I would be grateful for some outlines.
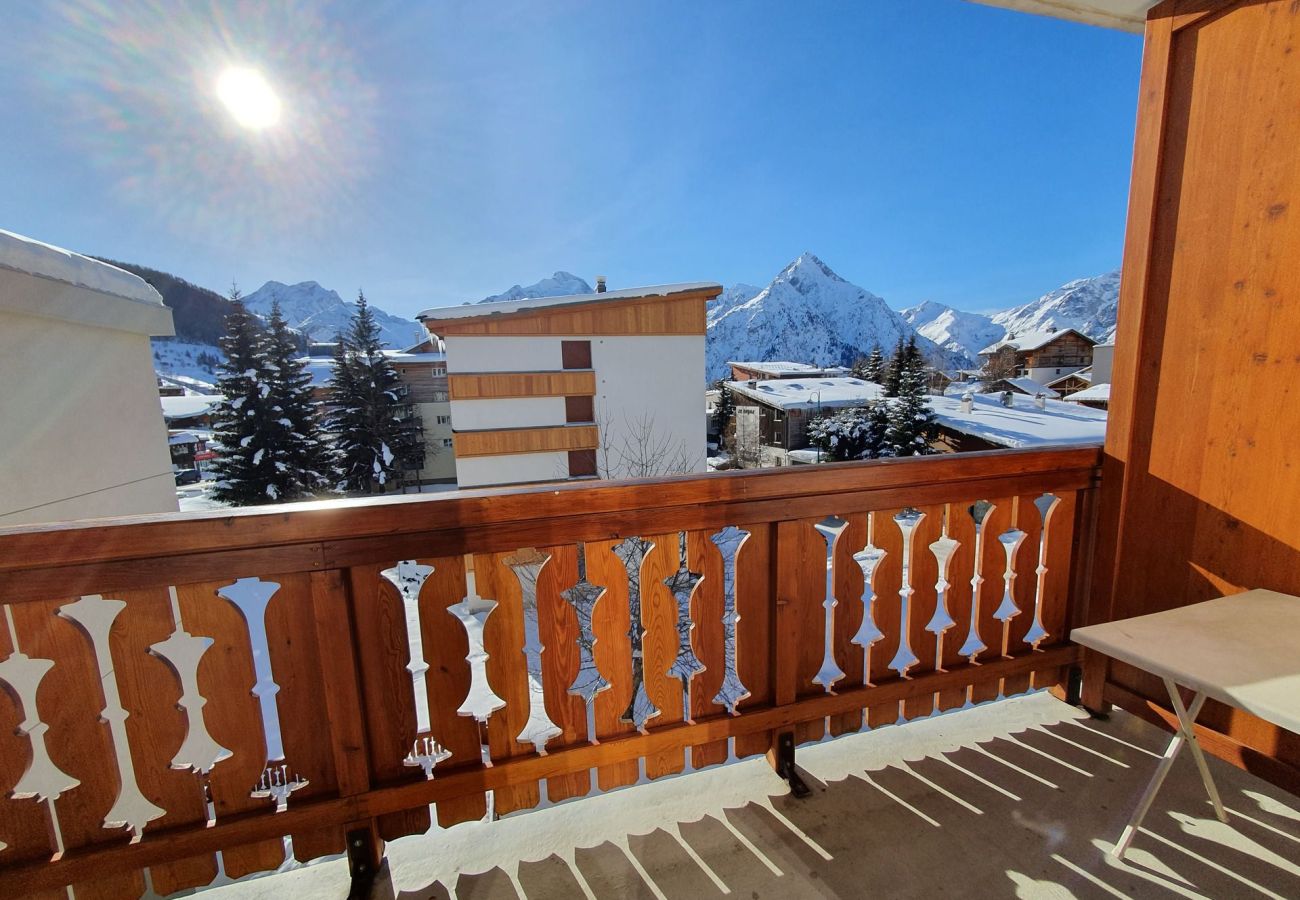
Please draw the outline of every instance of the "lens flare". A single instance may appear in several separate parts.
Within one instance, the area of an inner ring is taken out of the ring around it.
[[[227,108],[236,122],[249,129],[260,130],[279,123],[282,103],[265,78],[255,69],[233,66],[221,73],[216,84],[217,95]]]
[[[285,233],[327,235],[337,228],[340,210],[358,207],[378,171],[378,118],[385,115],[379,94],[358,69],[363,60],[381,56],[338,18],[336,7],[318,0],[282,0],[273,4],[246,0],[62,0],[29,13],[41,32],[18,48],[34,92],[45,98],[70,148],[99,172],[116,194],[154,220],[198,241],[217,239],[235,246],[259,247]]]

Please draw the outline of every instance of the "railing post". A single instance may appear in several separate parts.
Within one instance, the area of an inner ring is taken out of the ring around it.
[[[325,701],[330,725],[328,735],[334,759],[339,795],[344,797],[362,794],[370,789],[369,745],[363,703],[352,598],[344,572],[338,569],[311,572],[312,601]],[[366,897],[383,860],[384,843],[378,832],[376,820],[372,818],[345,825],[346,850],[352,882],[350,897]]]

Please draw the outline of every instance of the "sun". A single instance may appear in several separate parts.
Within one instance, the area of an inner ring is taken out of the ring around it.
[[[255,69],[238,66],[231,66],[224,70],[217,79],[216,88],[217,95],[233,118],[238,124],[251,130],[262,130],[273,126],[279,122],[282,109],[281,101],[265,77]]]

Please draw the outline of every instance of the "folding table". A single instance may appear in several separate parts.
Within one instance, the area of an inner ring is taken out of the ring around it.
[[[1300,732],[1300,598],[1267,590],[1254,590],[1149,615],[1075,629],[1070,636],[1075,643],[1163,678],[1178,725],[1177,730],[1112,853],[1122,859],[1182,746],[1189,746],[1218,819],[1228,821],[1192,725],[1207,699],[1213,699],[1249,712],[1288,731]],[[1195,692],[1190,704],[1184,706],[1178,687],[1183,686]]]

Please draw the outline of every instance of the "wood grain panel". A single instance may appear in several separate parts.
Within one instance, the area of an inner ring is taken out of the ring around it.
[[[723,556],[710,539],[711,532],[691,532],[688,538],[688,556],[703,578],[694,595],[693,612],[693,642],[698,656],[705,669],[693,681],[691,689],[691,720],[718,714],[726,709],[713,702],[722,685],[725,669],[725,633],[723,618],[725,610]],[[727,742],[723,740],[691,747],[692,767],[699,768],[724,762],[728,754]]]
[[[741,546],[737,560],[737,608],[740,619],[737,625],[737,670],[750,695],[737,706],[743,716],[747,711],[761,709],[775,702],[775,681],[773,648],[775,643],[775,614],[778,602],[776,581],[774,576],[777,525],[765,523],[747,527],[750,535]],[[743,758],[765,752],[770,748],[770,736],[763,734],[747,734],[734,737],[733,748],[736,757]]]
[[[998,537],[1013,527],[1015,520],[1014,497],[991,497],[986,499],[994,505],[984,520],[981,567],[982,580],[978,602],[978,628],[981,640],[987,647],[976,656],[977,662],[984,664],[1001,658],[1007,629],[1003,622],[994,616],[1001,603],[1004,593],[1004,575],[1007,558]],[[970,701],[976,703],[997,699],[1001,686],[999,679],[988,679],[972,685],[970,689]]]
[[[596,695],[594,702],[594,723],[596,740],[602,742],[636,733],[636,728],[620,719],[632,700],[632,651],[629,635],[630,621],[627,573],[622,562],[613,552],[616,542],[587,542],[586,550],[589,581],[606,589],[594,607],[592,625],[595,641],[593,651],[596,664],[601,673],[610,683],[610,687]],[[638,762],[634,760],[601,766],[597,770],[597,782],[602,791],[635,783],[639,775]]]
[[[948,535],[959,543],[950,561],[946,597],[948,611],[955,624],[942,637],[941,668],[946,670],[960,665],[966,660],[959,652],[964,644],[970,628],[972,603],[971,581],[975,556],[975,536],[974,523],[969,513],[973,500],[960,500],[947,504]],[[944,711],[961,707],[967,701],[967,691],[963,688],[938,694],[936,701],[939,710]]]
[[[647,693],[660,713],[646,725],[650,730],[681,723],[685,719],[683,681],[667,674],[676,657],[678,648],[678,608],[674,596],[664,583],[679,567],[679,533],[668,533],[648,537],[656,545],[647,556],[642,575],[642,598],[643,620],[646,630],[644,638],[644,671]],[[651,779],[681,772],[685,764],[684,747],[675,747],[667,751],[647,756],[645,760],[646,776]]]
[[[862,648],[851,641],[861,625],[863,612],[861,600],[864,576],[860,567],[853,559],[853,554],[863,548],[866,542],[868,514],[861,513],[844,517],[848,524],[835,549],[835,594],[837,601],[835,624],[835,651],[837,662],[846,675],[836,685],[837,692],[864,684],[865,658]],[[828,729],[834,735],[856,732],[862,728],[864,721],[863,711],[856,710],[831,718]]]
[[[901,624],[901,606],[899,592],[902,581],[902,535],[894,518],[899,509],[882,509],[871,513],[871,535],[874,545],[885,552],[876,570],[874,611],[876,623],[883,636],[871,646],[868,661],[871,684],[887,683],[898,676],[889,664],[898,650]],[[872,728],[896,723],[900,715],[899,703],[890,701],[867,709],[867,725]]]
[[[913,566],[910,580],[913,591],[909,610],[911,646],[919,662],[909,670],[909,677],[920,677],[937,669],[938,644],[934,634],[926,629],[937,607],[937,592],[935,588],[938,576],[937,561],[929,546],[943,534],[945,506],[928,506],[920,509],[926,515],[913,532]],[[902,713],[906,719],[928,716],[934,711],[934,695],[923,694],[904,702]]]
[[[545,649],[542,655],[543,677],[547,711],[552,721],[561,728],[562,734],[548,746],[565,747],[589,743],[587,731],[587,706],[581,697],[567,693],[580,668],[578,640],[580,631],[575,610],[562,598],[562,592],[578,583],[577,549],[574,544],[547,548],[552,558],[541,571],[538,580],[538,605],[540,637]],[[549,778],[546,783],[548,800],[555,802],[588,794],[592,777],[587,769]]]
[[[509,372],[458,374],[449,374],[448,379],[450,399],[462,401],[495,399],[594,395],[596,386],[594,371],[538,371],[534,372]]]
[[[720,293],[720,287],[660,297],[594,301],[470,317],[444,320],[426,319],[425,324],[430,331],[443,337],[472,335],[625,335],[636,336],[659,335],[704,335],[706,327],[705,303]]]
[[[593,449],[599,446],[599,431],[595,425],[562,425],[545,427],[457,432],[452,435],[457,458],[508,455],[541,452],[558,452],[574,450]]]

